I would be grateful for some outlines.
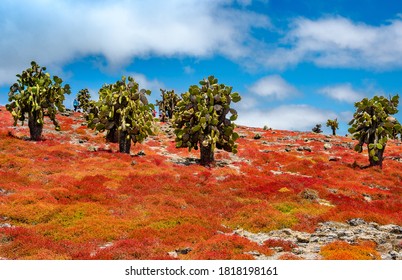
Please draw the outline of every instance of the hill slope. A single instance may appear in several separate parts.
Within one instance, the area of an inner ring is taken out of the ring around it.
[[[49,122],[45,124],[43,142],[27,141],[28,127],[13,127],[11,117],[4,107],[0,107],[0,258],[7,259],[259,259],[336,258],[356,259],[363,258],[401,258],[402,210],[402,145],[392,141],[387,147],[383,169],[359,167],[368,164],[367,155],[353,152],[354,141],[346,137],[335,137],[318,134],[239,127],[239,151],[237,155],[216,152],[217,165],[211,169],[197,165],[198,153],[175,148],[174,135],[167,124],[158,124],[159,132],[144,143],[132,147],[132,155],[120,154],[115,144],[106,144],[102,135],[87,129],[80,112],[58,117],[63,131],[55,132]],[[258,132],[260,139],[253,139]]]

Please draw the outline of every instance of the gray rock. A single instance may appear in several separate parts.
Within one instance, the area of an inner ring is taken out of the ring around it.
[[[329,159],[329,161],[336,161],[334,162],[339,161],[341,160],[341,157],[334,156],[330,156]]]
[[[309,243],[310,241],[310,234],[306,233],[300,233],[302,232],[298,233],[297,233],[295,237],[296,237],[297,241],[301,243]]]
[[[381,231],[384,231],[395,234],[402,234],[402,227],[397,225],[389,224],[391,225],[387,225],[381,226],[379,227]]]
[[[0,228],[10,228],[13,226],[11,224],[7,223],[2,223],[1,225],[0,223]]]
[[[297,149],[297,151],[306,151],[311,152],[312,151],[311,147],[305,146],[299,146]]]
[[[354,218],[356,219],[351,219],[347,221],[348,224],[352,226],[357,226],[362,225],[367,223],[362,219],[360,218]]]

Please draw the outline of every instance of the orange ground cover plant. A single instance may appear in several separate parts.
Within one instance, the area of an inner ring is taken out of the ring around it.
[[[329,260],[369,260],[380,259],[380,255],[375,249],[376,245],[374,242],[366,241],[362,241],[357,244],[350,244],[344,241],[336,241],[322,247],[320,253],[324,259]]]

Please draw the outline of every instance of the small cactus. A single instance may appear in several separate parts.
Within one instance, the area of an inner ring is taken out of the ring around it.
[[[323,126],[320,124],[316,124],[314,128],[312,128],[312,132],[317,133],[322,133],[321,127]]]
[[[328,119],[326,125],[327,127],[331,127],[332,133],[335,137],[336,133],[336,131],[339,127],[339,122],[338,124],[337,118],[333,120]]]
[[[78,108],[82,109],[85,115],[86,113],[87,115],[90,105],[90,100],[91,96],[88,89],[83,89],[78,92],[77,99],[79,103]]]
[[[174,91],[175,90],[168,91],[160,88],[162,100],[160,101],[156,100],[156,104],[159,108],[159,109],[161,116],[161,121],[164,122],[168,120],[172,119],[173,115],[174,110],[175,112],[175,107],[180,98]]]

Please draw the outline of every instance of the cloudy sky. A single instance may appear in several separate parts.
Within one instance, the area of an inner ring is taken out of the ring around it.
[[[0,11],[0,104],[6,104],[8,89],[16,80],[15,75],[28,68],[32,60],[47,68],[50,74],[59,76],[72,87],[72,94],[66,98],[66,106],[70,108],[75,95],[80,89],[88,88],[95,100],[99,89],[105,83],[113,83],[124,75],[131,75],[140,83],[140,87],[152,90],[151,100],[160,99],[160,88],[175,89],[177,93],[185,92],[189,86],[210,75],[215,75],[221,82],[231,86],[244,97],[236,106],[239,112],[238,124],[260,127],[266,125],[273,128],[309,131],[318,123],[323,124],[324,132],[329,133],[325,125],[327,119],[338,118],[341,124],[339,134],[346,134],[347,124],[354,112],[354,102],[375,95],[392,95],[402,92],[402,1],[352,0],[315,1],[281,0],[106,0],[99,1],[79,0],[2,0]],[[400,112],[396,118],[402,120]]]

